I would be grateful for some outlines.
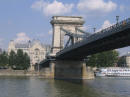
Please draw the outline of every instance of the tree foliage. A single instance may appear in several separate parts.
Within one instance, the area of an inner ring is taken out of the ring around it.
[[[5,51],[3,52],[2,53],[1,55],[0,53],[0,67],[7,67],[8,65],[8,55]]]
[[[23,53],[25,54],[22,56],[24,56],[23,61],[24,59],[23,65],[24,63],[23,67],[24,69],[28,69],[30,65],[30,58],[27,53]]]
[[[23,70],[24,68],[24,70],[29,68],[30,64],[30,59],[27,53],[22,53],[24,52],[20,49],[18,49],[17,52],[16,57],[16,61],[15,59],[16,63],[15,65],[16,69]]]
[[[18,49],[16,54],[14,51],[12,51],[10,52],[9,57],[9,65],[12,69],[23,70],[27,70],[29,68],[30,64],[30,58],[27,53],[25,53],[20,49]]]
[[[117,63],[118,59],[118,55],[119,55],[117,51],[115,50],[111,50],[109,51],[104,52],[100,53],[99,53],[92,55],[89,56],[86,63],[88,66],[96,67],[94,66],[99,67],[108,67],[116,65],[114,64]]]
[[[13,51],[11,51],[9,55],[4,51],[4,53],[3,51],[1,55],[0,53],[0,68],[5,68],[6,66],[6,69],[9,65],[12,69],[25,70],[27,70],[29,68],[30,64],[30,58],[27,53],[25,53],[20,49],[16,51],[18,52],[16,53]]]
[[[13,51],[11,51],[9,55],[9,65],[11,68],[15,67],[16,63],[16,53]]]

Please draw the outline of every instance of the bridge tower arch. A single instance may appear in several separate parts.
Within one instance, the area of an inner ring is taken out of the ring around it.
[[[84,21],[82,17],[76,16],[53,16],[51,22],[50,22],[52,25],[53,31],[52,46],[51,54],[55,56],[56,53],[62,49],[63,49],[64,45],[64,37],[65,33],[61,30],[61,27],[67,30],[68,31],[69,31],[76,34],[80,34],[81,32],[76,31],[76,28],[78,28],[82,30],[83,28]],[[74,39],[74,43],[76,40],[77,39]]]

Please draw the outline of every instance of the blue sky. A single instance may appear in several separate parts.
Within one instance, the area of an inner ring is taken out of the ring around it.
[[[0,47],[4,49],[7,49],[9,41],[14,40],[18,42],[30,40],[28,39],[38,39],[44,44],[51,44],[51,40],[52,36],[51,30],[52,28],[50,22],[52,16],[55,15],[70,15],[83,16],[86,23],[85,22],[84,28],[85,30],[91,32],[89,33],[93,33],[93,27],[96,27],[97,30],[108,27],[116,22],[115,17],[115,16],[119,15],[121,20],[125,19],[130,17],[130,0],[0,0]],[[125,48],[118,50],[122,53],[120,54],[124,54],[128,51],[130,51],[130,48]]]

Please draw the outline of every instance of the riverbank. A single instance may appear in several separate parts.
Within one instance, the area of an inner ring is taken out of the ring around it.
[[[0,72],[0,76],[26,76],[24,77],[28,76],[26,77],[36,76],[46,78],[48,77],[44,74],[38,73],[40,72],[33,71],[19,70],[15,70],[5,69],[1,69]]]
[[[34,77],[47,78],[54,79],[54,72],[51,71],[50,68],[43,68],[43,69],[38,72],[39,71],[35,71],[23,70],[19,70],[5,69],[0,69],[0,76],[22,76],[25,77],[23,76],[28,77]],[[86,75],[87,79],[94,79],[94,74],[92,68],[86,67],[88,68],[84,68],[86,69],[85,72],[82,73],[88,74]]]

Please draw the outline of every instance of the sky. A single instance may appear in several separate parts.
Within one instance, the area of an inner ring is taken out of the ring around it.
[[[5,49],[7,50],[9,41],[11,40],[15,40],[17,42],[26,42],[26,41],[35,39],[39,40],[44,44],[50,44],[51,46],[52,36],[52,27],[50,23],[52,16],[58,15],[59,16],[81,16],[84,18],[85,22],[84,26],[84,30],[88,32],[93,33],[93,28],[95,27],[97,31],[98,31],[105,28],[110,26],[115,23],[116,23],[116,16],[119,16],[119,21],[126,19],[130,17],[130,0],[0,0],[0,48]],[[121,55],[126,54],[129,50],[130,52],[130,47],[124,47],[126,48],[119,49],[119,51]]]

